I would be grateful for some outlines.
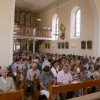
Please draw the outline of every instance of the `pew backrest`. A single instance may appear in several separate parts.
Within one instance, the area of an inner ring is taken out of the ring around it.
[[[38,89],[39,84],[40,86],[39,78],[35,77],[37,76],[35,74],[33,77],[33,82],[34,84],[33,89],[34,93],[33,100],[38,100],[40,93]]]
[[[65,85],[51,85],[49,86],[50,94],[49,100],[54,100],[53,95],[54,94],[63,93],[76,90],[81,89],[83,89],[83,94],[87,94],[87,88],[95,86],[98,87],[96,86],[100,86],[100,79],[95,79],[97,80],[90,80],[82,82],[74,83],[69,84]]]
[[[0,100],[24,100],[24,95],[23,90],[18,90],[14,92],[0,92]]]

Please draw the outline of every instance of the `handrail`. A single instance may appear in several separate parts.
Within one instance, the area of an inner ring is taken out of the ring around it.
[[[41,29],[37,29],[30,27],[28,28],[20,27],[19,30],[14,32],[14,36],[26,36],[37,37],[41,37],[52,38],[52,30],[47,30]]]

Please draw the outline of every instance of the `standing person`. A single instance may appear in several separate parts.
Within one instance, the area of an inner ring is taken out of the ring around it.
[[[2,67],[0,73],[1,71],[0,84],[0,91],[6,92],[11,91],[15,91],[16,90],[15,87],[14,83],[13,78],[7,76],[8,71],[6,67]]]

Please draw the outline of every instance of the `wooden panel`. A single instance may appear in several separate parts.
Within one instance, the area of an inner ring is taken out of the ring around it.
[[[52,90],[54,94],[55,93],[64,93],[64,92],[76,90],[82,88],[82,84],[80,83],[76,83],[78,84],[73,84],[63,85],[53,86]]]
[[[69,91],[71,91],[83,88],[83,89],[94,86],[100,85],[100,79],[98,80],[91,80],[83,82],[81,82],[73,84],[73,83],[66,85],[60,85],[56,86],[56,85],[52,87],[53,94],[54,93],[61,93]]]
[[[31,14],[32,13],[28,12],[27,11],[26,15],[25,19],[26,17],[25,21],[25,25],[29,27],[31,26]]]
[[[88,41],[87,42],[87,49],[92,49],[92,41],[90,40]]]
[[[6,92],[0,93],[0,100],[24,100],[24,97],[23,90],[18,90],[20,91],[12,92],[8,92],[4,93]]]
[[[20,12],[20,24],[22,27],[25,23],[25,12]]]
[[[86,49],[86,41],[81,41],[81,49]]]
[[[100,79],[95,79],[97,80],[90,80],[82,82],[74,83],[69,84],[65,85],[49,85],[50,95],[49,100],[54,100],[53,94],[54,94],[58,93],[56,94],[61,93],[77,90],[79,89],[83,89],[83,91],[84,93],[82,94],[87,94],[87,90],[89,87],[93,87],[94,86],[98,88],[100,88]]]
[[[100,100],[100,92],[95,92],[97,93],[94,93],[86,95],[83,96],[70,99],[67,100]]]
[[[20,20],[20,13],[18,9],[16,9],[15,12],[15,23],[19,24]]]

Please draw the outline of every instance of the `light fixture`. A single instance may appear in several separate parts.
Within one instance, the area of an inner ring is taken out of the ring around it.
[[[39,22],[41,22],[41,19],[39,18],[35,19]]]

